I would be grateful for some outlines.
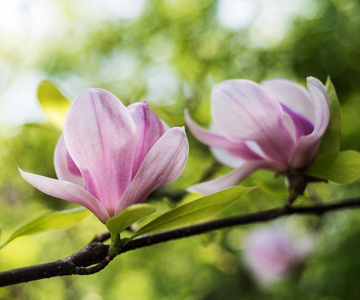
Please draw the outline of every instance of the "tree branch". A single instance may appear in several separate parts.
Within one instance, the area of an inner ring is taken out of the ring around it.
[[[109,238],[109,233],[104,233],[98,234],[89,245],[78,252],[68,257],[54,262],[0,272],[0,286],[5,286],[47,278],[59,276],[72,275],[87,275],[96,273],[105,268],[110,261],[117,255],[132,250],[172,240],[196,235],[215,230],[238,225],[243,225],[269,221],[284,216],[296,214],[307,215],[315,215],[320,216],[328,212],[343,209],[347,209],[355,207],[360,207],[360,198],[351,198],[343,201],[325,205],[319,205],[308,207],[297,207],[289,206],[238,216],[216,220],[200,224],[189,226],[136,238],[124,246],[118,254],[114,253],[109,249],[109,245],[101,243]]]
[[[90,266],[100,262],[108,255],[109,246],[98,242],[89,245],[78,252],[66,258],[53,262],[42,264],[6,271],[0,273],[0,286],[5,286],[23,282],[25,282],[58,276],[71,275],[75,274],[80,271],[76,268]]]

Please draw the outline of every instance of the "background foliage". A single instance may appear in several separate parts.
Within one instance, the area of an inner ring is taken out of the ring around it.
[[[209,104],[212,84],[231,78],[245,78],[258,81],[273,77],[284,77],[304,83],[307,76],[314,76],[323,81],[330,75],[342,106],[342,149],[360,149],[358,113],[360,109],[360,41],[357,37],[360,30],[360,1],[321,0],[311,1],[238,1],[255,5],[253,9],[237,18],[250,19],[236,28],[221,17],[221,4],[227,1],[205,0],[161,0],[133,1],[142,5],[136,16],[116,14],[117,1],[105,1],[107,9],[99,1],[92,7],[81,1],[56,0],[48,9],[58,17],[48,33],[32,39],[27,36],[34,29],[23,27],[19,38],[0,30],[1,41],[8,41],[0,47],[0,89],[2,126],[0,140],[0,221],[2,225],[2,243],[20,225],[46,212],[76,207],[71,203],[52,198],[39,192],[22,180],[16,167],[55,178],[52,156],[60,131],[52,125],[39,110],[20,118],[36,94],[35,88],[43,78],[56,82],[71,100],[87,87],[103,87],[114,93],[126,104],[146,100],[159,116],[171,126],[184,126],[183,110],[187,107],[198,122],[207,127],[210,120]],[[233,228],[201,236],[161,244],[127,253],[117,258],[101,273],[87,277],[56,278],[0,289],[0,299],[189,299],[355,299],[359,296],[360,264],[358,257],[360,227],[358,210],[330,214],[320,219],[307,217],[289,217],[285,224],[298,236],[312,236],[315,241],[314,252],[304,264],[283,280],[266,288],[258,286],[244,265],[242,259],[243,242],[252,226]],[[0,251],[0,266],[2,270],[59,259],[77,251],[87,244],[95,234],[104,230],[104,226],[93,216],[72,229],[20,238]],[[259,171],[243,182],[247,187],[258,183],[261,188],[250,193],[235,205],[223,212],[222,216],[241,214],[282,205],[286,200],[283,178],[274,179],[271,173]],[[149,202],[164,210],[172,200],[162,196],[178,192],[198,180],[215,163],[208,148],[200,144],[188,131],[191,153],[184,174],[175,182],[152,195]],[[319,183],[311,185],[298,204],[307,204],[319,198],[324,202],[360,195],[360,183],[347,186]],[[23,0],[18,3],[23,10],[32,13],[31,5],[43,4],[40,0],[26,6]],[[230,171],[225,167],[220,167],[213,176]],[[10,114],[11,106],[16,110],[15,117]]]

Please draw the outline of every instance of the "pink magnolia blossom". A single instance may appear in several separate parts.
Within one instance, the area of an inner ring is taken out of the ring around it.
[[[208,194],[235,185],[257,169],[268,169],[284,174],[289,170],[303,169],[312,162],[317,152],[320,140],[328,125],[330,114],[330,101],[324,86],[320,81],[310,76],[307,80],[308,90],[296,83],[283,79],[266,80],[260,84],[247,80],[230,80],[214,85],[211,96],[211,112],[214,121],[209,132],[197,125],[190,117],[186,110],[186,122],[195,137],[203,143],[211,147],[212,152],[219,161],[235,169],[222,177],[192,186],[189,190]]]
[[[163,185],[175,180],[183,171],[188,157],[188,142],[184,128],[176,127],[168,129],[148,106],[146,102],[136,103],[126,107],[120,102],[118,98],[106,90],[93,88],[86,90],[73,101],[66,116],[63,135],[61,136],[55,149],[54,162],[58,180],[25,172],[20,170],[21,174],[25,180],[41,191],[52,196],[83,205],[98,217],[101,222],[105,223],[107,219],[118,214],[127,207],[133,204],[144,202],[152,191]]]
[[[244,262],[260,285],[267,285],[280,279],[300,263],[309,255],[313,248],[313,240],[308,236],[296,237],[292,236],[283,228],[279,226],[267,226],[269,227],[259,228],[251,231],[244,242]]]

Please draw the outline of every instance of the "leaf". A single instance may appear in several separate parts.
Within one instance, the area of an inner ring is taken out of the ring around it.
[[[164,213],[141,228],[133,235],[131,239],[139,235],[155,232],[167,230],[177,227],[187,225],[212,216],[233,204],[243,196],[254,188],[252,187],[247,187],[237,186],[206,196],[205,196],[190,202]]]
[[[65,117],[67,111],[70,105],[70,101],[64,96],[56,85],[50,81],[45,80],[40,83],[38,87],[37,93],[38,99],[50,123],[62,131]]]
[[[272,182],[263,181],[259,182],[255,182],[259,189],[268,194],[277,195],[286,195],[288,194],[288,190],[285,185],[286,184],[282,184],[281,186]]]
[[[48,213],[22,226],[18,229],[10,236],[6,242],[0,245],[0,249],[9,243],[13,240],[21,236],[31,235],[45,231],[57,229],[61,229],[74,226],[81,222],[91,215],[91,212],[83,208],[77,208],[73,209]]]
[[[155,207],[149,204],[136,204],[128,207],[119,214],[107,220],[106,225],[109,231],[114,235],[116,235],[140,219],[156,211]]]
[[[321,139],[319,148],[318,155],[322,155],[328,153],[336,153],[340,151],[341,127],[341,112],[339,102],[336,93],[335,89],[329,77],[326,83],[326,89],[330,99],[330,118],[328,126],[324,134]]]
[[[315,160],[309,167],[306,171],[306,174],[335,182],[341,184],[348,184],[353,182],[360,177],[360,153],[356,151],[349,150],[336,153],[329,153],[317,156]]]

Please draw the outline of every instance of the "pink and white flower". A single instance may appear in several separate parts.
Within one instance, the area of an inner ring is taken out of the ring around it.
[[[176,127],[169,129],[156,115],[149,107],[146,102],[136,103],[126,107],[122,104],[116,96],[106,90],[93,88],[86,90],[73,101],[66,116],[63,134],[60,138],[56,147],[54,157],[55,168],[58,179],[54,179],[30,173],[20,170],[22,177],[35,187],[46,194],[82,205],[96,215],[101,222],[105,223],[107,219],[118,214],[130,205],[144,202],[152,191],[163,185],[175,180],[183,172],[188,156],[188,142],[184,128]]]
[[[192,186],[189,190],[208,194],[235,185],[257,169],[268,169],[284,174],[289,170],[296,170],[306,168],[313,160],[316,155],[320,140],[328,125],[330,114],[330,101],[325,88],[321,82],[311,76],[307,80],[308,90],[296,83],[283,79],[266,80],[260,84],[247,80],[228,80],[214,86],[211,96],[211,113],[214,120],[209,132],[197,125],[190,117],[186,110],[186,122],[195,137],[203,143],[211,147],[212,152],[219,161],[235,169],[222,177]]]
[[[244,256],[243,256],[245,264],[251,272],[258,283],[262,285],[268,285],[280,279],[294,269],[299,264],[303,262],[306,257],[310,254],[314,246],[312,238],[309,236],[298,236],[296,237],[289,234],[282,226],[269,226],[256,229],[250,232],[244,242]]]

